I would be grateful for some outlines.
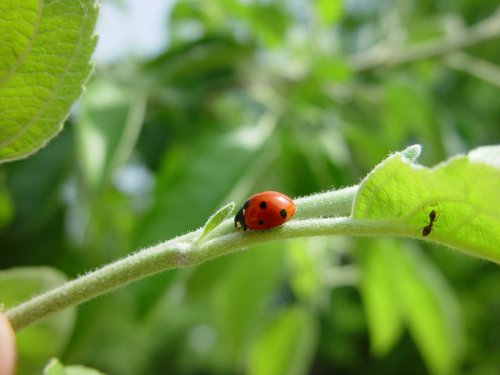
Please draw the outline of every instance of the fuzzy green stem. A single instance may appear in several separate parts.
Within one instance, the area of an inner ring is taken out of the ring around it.
[[[295,202],[297,205],[297,211],[295,217],[300,219],[324,216],[347,216],[351,214],[352,207],[354,199],[359,187],[357,186],[353,186],[342,189],[330,191],[296,199]]]
[[[145,249],[85,275],[40,295],[7,311],[7,315],[16,331],[21,329],[43,318],[52,313],[71,306],[76,305],[149,275],[173,268],[193,266],[223,255],[228,254],[257,243],[299,237],[305,237],[321,235],[399,235],[392,224],[381,224],[375,221],[363,221],[346,218],[328,218],[291,221],[288,225],[265,232],[239,232],[212,239],[195,248],[190,242],[181,242],[169,245],[161,244]],[[221,225],[232,226],[232,222],[229,220]]]
[[[167,269],[184,266],[187,261],[184,254],[189,247],[189,242],[182,242],[185,238],[189,239],[193,237],[192,233],[178,238],[174,241],[169,241],[144,249],[125,258],[119,260],[46,292],[27,301],[7,311],[7,315],[16,331],[56,311],[78,304],[127,284],[148,275]]]
[[[214,258],[231,253],[257,243],[300,237],[323,235],[356,235],[401,234],[394,225],[375,221],[354,220],[346,217],[305,219],[311,216],[325,216],[349,214],[358,187],[351,187],[337,191],[324,193],[297,199],[297,219],[291,221],[285,225],[265,232],[255,231],[243,232],[234,230],[234,219],[228,219],[223,222],[205,240],[197,245],[192,241],[200,235],[201,229],[137,252],[35,297],[7,311],[7,315],[16,331],[59,310],[76,305],[125,285],[131,282],[168,269],[193,266]]]

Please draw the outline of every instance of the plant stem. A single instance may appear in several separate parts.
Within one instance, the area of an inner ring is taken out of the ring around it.
[[[483,59],[479,59],[462,52],[456,52],[449,55],[443,61],[452,68],[462,71],[484,81],[497,86],[500,87],[500,67],[496,64],[490,62]]]
[[[353,186],[345,188],[300,198],[294,200],[297,205],[297,211],[295,217],[300,219],[324,216],[346,216],[350,215],[354,199],[359,187],[357,186]]]
[[[168,269],[193,266],[222,255],[228,254],[257,243],[296,237],[335,234],[367,234],[388,233],[387,228],[382,230],[373,222],[369,223],[347,218],[319,218],[317,217],[349,215],[358,186],[327,192],[297,199],[297,217],[285,225],[265,232],[255,231],[242,232],[235,231],[233,219],[225,220],[202,241],[198,245],[193,242],[201,234],[201,229],[148,248],[139,251],[37,296],[7,311],[7,315],[15,329],[18,330],[43,318],[52,313],[68,307],[76,305],[125,285],[131,282]]]
[[[127,284],[135,280],[165,269],[184,266],[185,261],[185,252],[190,244],[181,241],[185,238],[191,239],[192,233],[178,238],[175,242],[171,241],[147,248],[66,283],[31,299],[7,311],[6,314],[16,331],[56,311],[78,304]]]
[[[78,278],[27,301],[7,311],[7,316],[10,320],[15,330],[19,330],[43,318],[52,313],[68,307],[73,306],[98,296],[134,281],[165,270],[181,267],[193,266],[223,255],[228,254],[257,243],[284,239],[322,235],[401,235],[408,234],[389,223],[383,223],[371,220],[367,221],[343,217],[334,218],[299,220],[290,221],[287,225],[264,232],[257,231],[245,232],[235,232],[216,238],[211,239],[194,247],[191,242],[182,241],[183,237],[145,249],[131,255]],[[228,219],[220,225],[232,228],[233,224],[232,220]]]

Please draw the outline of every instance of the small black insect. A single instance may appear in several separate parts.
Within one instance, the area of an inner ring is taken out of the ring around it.
[[[429,235],[432,232],[434,224],[437,220],[439,215],[438,214],[435,209],[434,211],[434,209],[430,211],[429,216],[429,221],[427,225],[422,228],[422,236],[425,237]]]

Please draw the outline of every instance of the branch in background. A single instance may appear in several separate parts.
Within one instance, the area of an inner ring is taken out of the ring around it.
[[[500,87],[500,67],[497,65],[483,59],[479,59],[462,52],[456,52],[447,56],[444,59],[445,64],[454,69],[462,71],[487,82]]]
[[[361,72],[378,68],[385,68],[410,63],[416,61],[442,56],[481,42],[496,38],[500,38],[500,9],[490,17],[473,26],[457,31],[452,35],[417,44],[413,46],[404,48],[398,51],[386,45],[381,45],[368,52],[352,57],[350,63],[354,71]]]

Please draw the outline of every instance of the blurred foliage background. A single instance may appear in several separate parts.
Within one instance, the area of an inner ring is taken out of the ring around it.
[[[500,143],[500,40],[498,3],[490,1],[284,0],[224,0],[216,1],[178,1],[160,19],[167,40],[153,56],[134,53],[98,62],[95,73],[63,132],[45,148],[28,159],[2,166],[0,170],[0,268],[51,265],[71,278],[141,248],[200,227],[215,209],[229,201],[242,202],[249,194],[270,188],[294,197],[355,184],[389,153],[418,142],[424,146],[421,163],[431,166],[449,156],[486,144]],[[497,374],[500,367],[500,280],[498,266],[424,243],[403,240],[338,238],[328,237],[266,244],[192,268],[159,274],[80,306],[75,320],[65,319],[63,328],[52,325],[53,336],[33,335],[22,341],[20,374],[35,373],[54,354],[67,363],[81,363],[111,374],[400,374]],[[131,1],[103,2],[102,11],[131,12],[139,5],[147,12],[148,2]],[[107,32],[130,34],[127,24]],[[103,34],[101,51],[113,46]],[[43,347],[48,336],[54,345]]]

